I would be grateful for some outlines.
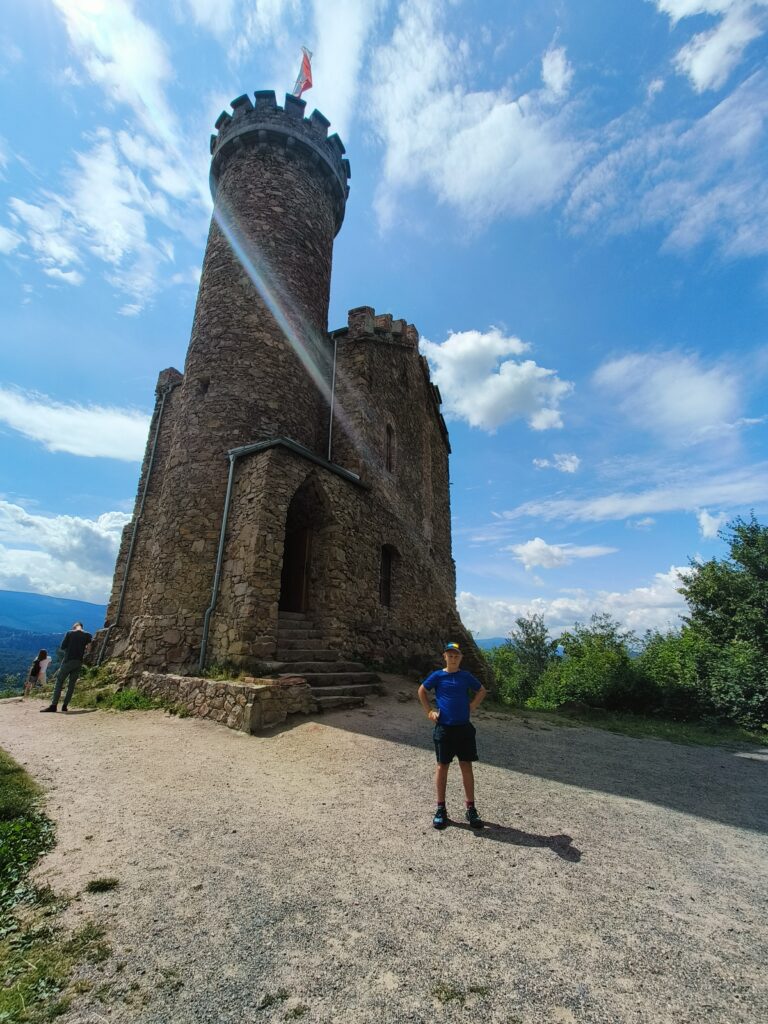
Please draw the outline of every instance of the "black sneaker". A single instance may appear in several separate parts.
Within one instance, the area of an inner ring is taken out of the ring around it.
[[[40,709],[41,713],[51,712],[55,713],[58,710],[56,706],[51,705]]]
[[[482,829],[484,827],[484,823],[474,805],[471,805],[466,811],[465,815],[466,819],[472,828]]]
[[[443,806],[438,806],[433,817],[433,825],[435,829],[445,829],[449,821],[446,808],[443,804]]]
[[[61,710],[63,713],[67,713],[68,711],[68,707],[67,705],[63,705],[61,709]]]

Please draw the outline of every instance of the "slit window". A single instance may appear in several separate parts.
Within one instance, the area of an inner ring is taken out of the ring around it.
[[[382,606],[388,607],[392,607],[392,574],[395,551],[390,545],[384,545],[381,550],[380,573],[380,602]]]
[[[393,429],[389,423],[386,427],[385,463],[386,470],[391,473],[394,469],[394,434]]]

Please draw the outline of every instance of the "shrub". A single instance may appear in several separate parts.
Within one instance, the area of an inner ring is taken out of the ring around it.
[[[486,652],[486,657],[490,665],[494,677],[498,699],[504,704],[519,704],[524,702],[522,667],[514,649],[509,643]]]

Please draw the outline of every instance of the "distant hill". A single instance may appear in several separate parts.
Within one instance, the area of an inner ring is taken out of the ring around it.
[[[103,626],[106,613],[106,605],[97,604],[30,593],[0,590],[0,626],[31,632],[54,633],[65,633],[75,621],[82,621],[85,629],[93,633]]]
[[[94,633],[103,626],[107,606],[91,603],[20,592],[0,591],[0,691],[9,687],[15,691],[22,686],[30,664],[40,649],[45,649],[56,661],[56,651],[66,631],[77,621],[81,621],[87,631]]]
[[[475,642],[479,648],[486,650],[494,648],[506,644],[506,637],[495,637],[493,638],[475,638]]]

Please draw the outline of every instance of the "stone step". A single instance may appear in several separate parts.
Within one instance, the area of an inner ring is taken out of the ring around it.
[[[299,620],[306,621],[307,617],[307,612],[293,612],[280,610],[278,613],[278,621],[289,620]]]
[[[312,639],[317,640],[324,638],[323,631],[317,629],[304,627],[295,629],[285,629],[281,626],[278,632],[278,644],[281,644],[283,640],[287,641]]]
[[[360,696],[355,696],[344,695],[340,696],[321,696],[316,698],[319,712],[329,711],[334,709],[360,707],[364,706],[365,702],[364,697]]]
[[[278,634],[278,645],[279,649],[291,650],[294,649],[304,649],[331,650],[330,642],[326,637],[308,638],[297,638],[290,634],[284,634],[282,630]],[[337,650],[336,654],[340,656],[341,652]]]
[[[309,683],[312,688],[340,685],[379,683],[378,677],[375,673],[369,672],[307,672],[303,671],[299,674]]]
[[[369,683],[365,684],[353,684],[329,686],[312,686],[312,695],[316,698],[327,696],[362,696],[381,693],[382,689],[381,684],[377,683]]]
[[[278,670],[279,674],[286,674],[306,676],[310,674],[331,672],[337,674],[365,672],[365,666],[359,663],[343,661],[307,661],[282,662],[283,673]]]
[[[287,649],[279,648],[276,654],[275,660],[287,662],[300,661],[314,662],[325,661],[337,661],[340,657],[340,652],[328,650],[323,648],[309,648],[305,647],[297,649]]]

